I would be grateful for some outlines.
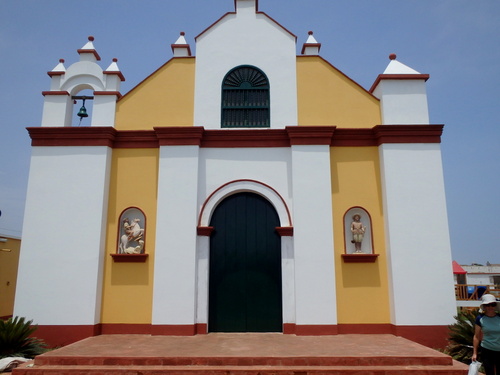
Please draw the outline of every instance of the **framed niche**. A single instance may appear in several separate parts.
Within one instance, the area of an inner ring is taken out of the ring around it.
[[[371,218],[368,212],[363,207],[355,206],[346,211],[343,218],[344,230],[344,254],[341,255],[345,263],[375,262],[379,254],[374,254],[373,243],[373,235]]]
[[[116,252],[112,255],[114,262],[145,262],[148,256],[145,252],[146,226],[146,218],[144,213],[140,208],[134,207],[129,207],[122,211],[119,219],[119,223],[116,247]]]

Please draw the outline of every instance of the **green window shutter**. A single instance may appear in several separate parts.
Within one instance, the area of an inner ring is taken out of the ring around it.
[[[222,115],[221,128],[250,128],[254,127],[263,128],[270,128],[270,103],[269,82],[265,74],[257,68],[252,66],[239,66],[227,73],[223,81],[222,88]]]

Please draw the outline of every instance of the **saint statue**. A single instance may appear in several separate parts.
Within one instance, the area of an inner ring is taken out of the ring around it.
[[[351,242],[354,243],[355,247],[355,253],[362,253],[361,247],[366,228],[362,223],[361,221],[361,217],[358,213],[352,216],[353,220],[351,224],[351,230],[353,238]]]

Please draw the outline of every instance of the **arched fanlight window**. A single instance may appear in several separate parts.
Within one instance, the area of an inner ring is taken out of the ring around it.
[[[221,127],[224,128],[270,127],[270,103],[269,82],[265,74],[259,69],[255,67],[246,65],[237,67],[228,72],[224,78],[222,86],[222,104]]]

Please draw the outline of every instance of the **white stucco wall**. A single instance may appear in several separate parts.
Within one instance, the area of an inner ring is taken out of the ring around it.
[[[293,209],[294,223],[295,292],[296,306],[296,325],[330,325],[337,324],[337,319],[334,268],[332,203],[331,194],[330,149],[328,145],[305,145],[303,146],[292,146],[292,188],[294,203]]]
[[[23,230],[23,236],[15,304],[14,315],[23,316],[33,319],[36,324],[47,325],[90,325],[99,323],[100,314],[105,235],[107,212],[111,150],[106,147],[91,146],[87,147],[33,147]]]
[[[221,89],[224,76],[232,69],[241,65],[252,65],[262,70],[268,77],[270,84],[271,128],[282,128],[286,126],[297,124],[296,46],[295,37],[264,15],[255,12],[255,1],[244,1],[240,0],[236,2],[237,8],[237,13],[227,15],[196,39],[196,70],[194,124],[209,129],[220,128],[221,118]]]
[[[211,214],[219,202],[229,195],[241,191],[251,191],[266,197],[275,207],[280,218],[280,226],[294,226],[294,236],[282,238],[283,322],[307,325],[336,324],[336,313],[331,201],[331,187],[328,146],[298,146],[278,148],[198,148],[194,146],[179,146],[174,147],[162,147],[159,179],[157,243],[156,242],[153,324],[187,324],[208,323],[209,238],[202,236],[194,237],[198,218],[194,213],[202,213],[200,226],[209,226]],[[193,205],[193,193],[198,195],[197,207]]]
[[[158,206],[156,234],[155,264],[153,293],[153,307],[152,320],[153,324],[182,325],[192,325],[196,319],[196,288],[197,280],[196,269],[197,265],[196,258],[196,223],[198,215],[197,202],[199,151],[199,146],[161,146],[160,153],[158,184]]]
[[[382,124],[429,124],[429,118],[425,79],[401,80],[382,79],[373,94],[381,100],[381,110]]]
[[[201,226],[209,226],[211,215],[217,206],[225,197],[238,192],[247,191],[262,195],[274,206],[280,219],[280,226],[290,226],[287,208],[291,209],[292,201],[289,186],[291,170],[291,154],[289,148],[202,148],[200,152],[200,184],[198,192],[198,203],[199,209],[204,209],[201,216]],[[282,274],[283,296],[283,323],[295,323],[295,311],[293,241],[293,237],[282,237]],[[198,292],[197,323],[208,323],[209,249],[209,237],[198,236]]]
[[[381,166],[384,210],[391,304],[392,323],[398,325],[444,325],[452,323],[456,305],[454,291],[450,244],[440,148],[440,144],[384,144],[379,147]]]

